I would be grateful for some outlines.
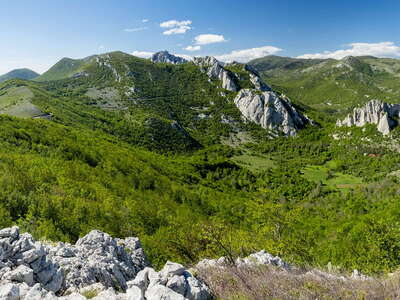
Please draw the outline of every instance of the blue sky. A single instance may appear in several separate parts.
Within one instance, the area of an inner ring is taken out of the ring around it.
[[[223,60],[237,60],[242,61],[269,54],[298,57],[329,57],[338,58],[348,55],[367,55],[400,57],[400,0],[346,0],[317,1],[313,0],[229,0],[112,0],[15,0],[2,2],[0,13],[1,38],[0,49],[0,74],[15,68],[28,67],[39,72],[44,71],[63,57],[81,58],[92,54],[118,50],[139,55],[146,56],[155,51],[168,50],[173,53],[185,55],[214,55]]]

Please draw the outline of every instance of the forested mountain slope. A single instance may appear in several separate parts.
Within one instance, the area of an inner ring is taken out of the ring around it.
[[[397,142],[400,134],[395,127],[389,136],[382,136],[372,124],[359,128],[348,127],[336,128],[332,117],[319,109],[320,102],[310,102],[300,94],[289,95],[290,99],[274,91],[278,77],[264,75],[269,81],[262,82],[255,71],[241,64],[222,65],[211,58],[176,65],[150,62],[118,51],[77,61],[64,60],[34,81],[12,80],[0,84],[0,102],[2,113],[0,117],[0,226],[16,224],[40,238],[73,242],[94,228],[105,231],[117,237],[140,236],[151,261],[159,267],[168,259],[185,263],[193,263],[204,257],[244,256],[263,248],[292,262],[307,265],[326,265],[330,263],[345,269],[359,269],[365,272],[392,271],[400,264],[398,218],[400,211],[398,190],[400,163]],[[290,126],[290,112],[310,121],[307,125],[297,128],[293,137],[284,136],[281,125]],[[291,78],[295,74],[279,66],[284,77]],[[245,118],[254,106],[257,118]],[[307,68],[319,66],[318,62],[307,62]],[[275,121],[263,123],[261,119]],[[363,61],[373,58],[356,58]],[[321,64],[337,63],[328,61]]]

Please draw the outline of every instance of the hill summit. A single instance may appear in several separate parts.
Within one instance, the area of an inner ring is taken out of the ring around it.
[[[9,72],[5,74],[0,76],[0,82],[3,82],[8,80],[15,79],[31,80],[39,76],[39,74],[29,69],[24,68],[22,69],[16,69]]]

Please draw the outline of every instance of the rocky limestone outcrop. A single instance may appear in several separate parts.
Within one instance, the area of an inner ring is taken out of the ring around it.
[[[131,237],[124,239],[113,238],[107,234],[96,230],[92,231],[73,245],[61,243],[54,245],[35,241],[29,233],[20,234],[18,226],[0,230],[0,299],[13,300],[65,299],[74,300],[91,298],[98,300],[134,300],[138,299],[147,300],[175,299],[190,300],[205,300],[211,298],[210,292],[205,284],[197,279],[181,265],[168,262],[159,273],[150,268],[138,238]]]
[[[183,64],[188,62],[189,61],[181,57],[170,54],[168,51],[161,51],[154,54],[153,55],[151,59],[152,62],[157,63],[162,63],[179,64]]]
[[[245,120],[258,124],[262,127],[271,131],[275,134],[283,134],[287,136],[295,136],[298,130],[313,122],[295,109],[290,100],[277,94],[262,80],[260,75],[252,66],[235,63],[229,64],[242,66],[249,76],[250,81],[253,86],[251,89],[240,89],[236,82],[238,76],[224,68],[223,64],[213,57],[198,57],[194,58],[194,63],[200,67],[201,71],[205,72],[210,78],[221,80],[223,88],[232,91],[239,91],[234,100],[235,104],[240,111]]]
[[[201,72],[205,73],[211,79],[216,80],[220,80],[222,88],[232,92],[239,92],[233,101],[246,121],[254,122],[264,128],[270,130],[275,135],[282,134],[288,136],[295,136],[298,130],[313,122],[295,109],[290,100],[275,93],[262,79],[259,73],[251,66],[237,63],[225,64],[210,56],[204,57],[195,57],[192,62],[199,67]],[[152,57],[153,62],[170,62],[168,56],[171,55],[167,52],[159,52]],[[225,66],[241,67],[248,75],[248,77],[234,73]],[[249,80],[252,86],[251,88],[241,89],[240,80]]]
[[[245,69],[249,74],[251,83],[253,84],[255,89],[257,90],[264,91],[272,91],[271,87],[268,86],[261,78],[260,74],[251,66],[246,64],[244,67]]]
[[[149,264],[140,243],[139,239],[134,237],[123,239],[119,239],[113,238],[107,234],[99,231],[94,230],[84,237],[78,240],[75,246],[61,243],[54,247],[47,247],[48,259],[54,262],[63,271],[64,277],[63,289],[74,291],[85,286],[99,282],[105,286],[121,290],[126,290],[128,281],[134,279],[136,274]]]
[[[269,265],[280,268],[287,271],[291,271],[291,265],[286,262],[279,257],[278,256],[274,256],[264,250],[252,254],[247,257],[243,258],[239,257],[234,262],[235,267],[249,267],[265,265]],[[195,266],[199,269],[205,269],[211,267],[222,267],[232,265],[232,264],[226,257],[222,257],[218,259],[204,259]]]
[[[291,100],[278,96],[274,91],[265,91],[253,89],[242,89],[234,99],[235,106],[236,105],[245,119],[260,125],[260,126],[273,132],[281,133],[287,136],[295,136],[298,130],[306,126],[306,125],[312,121],[297,111],[290,101]]]
[[[390,104],[377,100],[371,100],[362,107],[358,107],[354,109],[352,113],[347,116],[344,120],[338,120],[336,125],[339,127],[344,126],[353,126],[362,127],[368,124],[373,124],[377,125],[378,131],[385,135],[389,134],[392,129],[398,124],[394,119],[400,117],[400,104]]]
[[[200,67],[200,70],[208,75],[212,79],[221,80],[223,88],[227,90],[235,92],[239,89],[235,83],[234,76],[231,72],[227,71],[219,61],[213,57],[208,56],[206,57],[195,57],[193,61],[196,65]]]
[[[146,268],[139,273],[134,280],[128,283],[129,287],[128,291],[134,292],[138,299],[153,299],[190,300],[205,300],[210,299],[210,292],[207,286],[196,278],[188,271],[182,265],[170,262],[167,262],[161,271],[157,272],[151,268]]]

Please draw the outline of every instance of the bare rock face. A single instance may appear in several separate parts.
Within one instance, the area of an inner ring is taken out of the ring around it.
[[[227,90],[235,92],[239,90],[235,83],[234,79],[233,74],[224,69],[223,65],[219,61],[213,57],[208,56],[206,57],[195,57],[193,62],[200,67],[201,71],[205,73],[212,79],[217,79],[222,81],[222,87]]]
[[[231,91],[240,90],[234,99],[234,103],[237,107],[246,121],[254,122],[263,128],[269,130],[275,135],[282,134],[286,136],[295,136],[298,130],[313,122],[295,109],[290,100],[285,97],[280,96],[276,93],[264,82],[259,74],[254,68],[249,65],[243,65],[236,63],[229,64],[234,65],[242,66],[243,70],[247,72],[251,83],[253,87],[249,89],[239,89],[236,85],[232,75],[225,70],[222,65],[215,58],[209,57],[204,58],[196,58],[195,63],[199,65],[212,78],[223,78],[229,76],[230,80],[226,81],[225,88],[231,82],[235,88]],[[227,74],[222,76],[224,69]]]
[[[48,257],[60,267],[65,275],[64,278],[63,288],[70,291],[75,291],[86,286],[99,282],[105,286],[120,290],[126,290],[127,286],[127,281],[132,280],[138,272],[148,265],[147,260],[138,238],[115,239],[105,233],[94,230],[84,237],[78,240],[75,246],[60,243],[55,247],[48,247]]]
[[[362,107],[358,107],[354,109],[352,113],[347,116],[344,120],[337,120],[337,126],[354,126],[361,127],[367,124],[373,124],[377,125],[378,131],[385,135],[389,134],[392,129],[396,126],[396,121],[393,119],[400,116],[400,104],[390,104],[376,100],[371,100]]]
[[[128,283],[129,286],[128,293],[134,293],[139,296],[138,299],[160,299],[183,300],[204,300],[211,299],[210,291],[206,285],[194,277],[192,273],[185,269],[182,265],[170,262],[167,262],[161,271],[157,272],[151,268],[146,268],[140,272],[134,280]]]
[[[188,62],[187,60],[181,57],[170,54],[168,51],[161,51],[161,52],[154,53],[151,59],[152,62],[157,63],[164,63],[179,64],[183,64]]]
[[[150,267],[138,238],[132,237],[124,239],[113,238],[104,232],[93,230],[74,245],[59,243],[55,245],[44,244],[34,241],[31,235],[26,233],[20,234],[18,226],[0,230],[0,299],[21,300],[61,299],[70,300],[82,300],[87,299],[85,295],[96,300],[108,300],[112,299],[125,300],[131,299],[146,300],[178,299],[185,300],[207,300],[212,298],[208,287],[192,275],[189,271],[179,264],[168,262],[159,273]]]
[[[250,79],[250,80],[254,86],[255,89],[262,91],[272,91],[271,87],[268,86],[261,78],[261,77],[257,71],[251,66],[246,64],[245,66],[245,70],[249,73]]]
[[[241,112],[244,118],[274,132],[282,133],[287,136],[292,136],[296,135],[297,131],[310,123],[310,120],[297,111],[293,106],[290,101],[279,96],[275,93],[271,91],[264,91],[248,89],[243,89],[238,94],[234,100],[235,104]]]

